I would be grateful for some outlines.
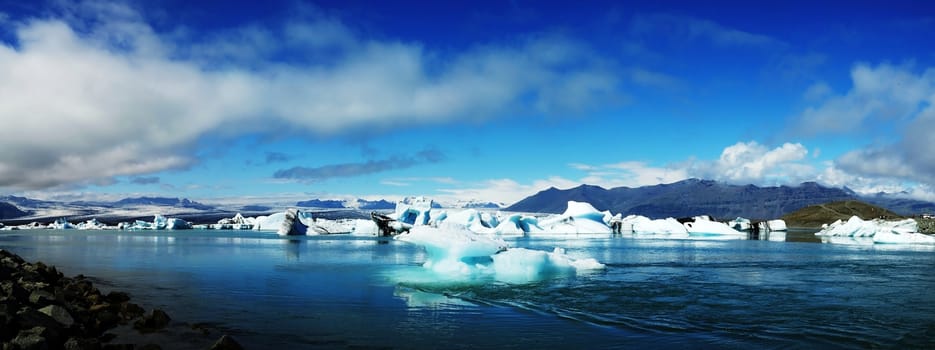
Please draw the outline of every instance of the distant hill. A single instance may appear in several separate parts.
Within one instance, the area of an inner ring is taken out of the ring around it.
[[[504,207],[504,205],[500,203],[491,202],[475,201],[471,201],[467,202],[459,203],[457,207],[468,209],[499,209]]]
[[[0,202],[0,219],[11,219],[25,216],[29,214],[29,213],[21,210],[14,205],[6,202]]]
[[[689,179],[674,183],[634,188],[622,187],[607,189],[596,186],[585,185],[565,190],[550,188],[520,201],[505,209],[510,211],[529,212],[559,213],[564,212],[568,200],[589,202],[599,210],[609,210],[614,213],[637,214],[655,218],[709,215],[719,218],[745,217],[752,219],[763,219],[778,218],[785,214],[810,205],[857,198],[856,193],[843,189],[825,187],[813,182],[807,182],[797,186],[760,187],[752,185],[731,185],[709,180]]]
[[[339,209],[345,208],[344,201],[334,200],[327,200],[311,199],[313,200],[301,201],[297,202],[295,206],[303,207],[316,208]]]
[[[847,220],[853,216],[857,216],[865,220],[873,219],[882,217],[893,219],[901,218],[903,217],[889,210],[866,203],[852,200],[813,205],[806,207],[783,216],[782,219],[786,221],[788,227],[813,228],[821,227],[824,224],[829,224],[839,220]]]
[[[202,210],[212,210],[214,207],[186,199],[162,197],[137,197],[135,198],[125,198],[112,203],[113,206],[120,207],[145,205],[178,207]]]
[[[357,199],[357,205],[358,209],[365,210],[382,210],[395,209],[396,204],[382,199],[377,201],[370,201],[362,199]]]
[[[881,194],[875,194],[877,195],[859,197],[860,200],[881,207],[886,208],[904,216],[909,216],[926,213],[935,213],[935,203],[911,199],[895,197],[891,195]]]
[[[268,206],[258,205],[248,205],[240,207],[240,210],[248,212],[261,212],[270,211],[272,208]]]

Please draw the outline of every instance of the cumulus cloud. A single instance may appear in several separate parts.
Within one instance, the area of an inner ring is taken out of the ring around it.
[[[807,148],[799,143],[786,143],[778,147],[771,149],[754,141],[748,142],[739,142],[724,149],[717,161],[704,161],[694,164],[691,171],[694,177],[718,180],[733,183],[782,184],[795,184],[811,177],[814,173],[813,167],[803,162],[808,152]]]
[[[935,137],[931,134],[935,127],[935,67],[916,72],[911,66],[877,65],[857,64],[851,71],[852,88],[844,94],[830,96],[817,105],[808,108],[799,116],[797,126],[802,134],[821,136],[848,132],[866,135],[871,139],[888,138],[890,143],[874,144],[844,154],[836,160],[835,167],[853,174],[864,176],[917,181],[931,185],[935,183]],[[889,133],[887,129],[896,129],[895,135]]]
[[[557,114],[600,104],[600,100],[616,98],[618,79],[594,54],[573,39],[557,36],[531,36],[506,43],[486,43],[455,53],[435,52],[419,43],[365,39],[335,18],[321,15],[288,20],[278,27],[251,25],[222,33],[200,41],[182,31],[157,32],[134,9],[123,3],[86,2],[60,5],[49,17],[0,22],[4,30],[16,33],[13,45],[0,46],[0,122],[9,132],[0,141],[0,187],[32,189],[105,180],[117,176],[137,176],[189,166],[197,161],[191,156],[199,138],[214,133],[233,135],[244,132],[263,133],[284,125],[319,135],[333,135],[359,128],[393,128],[415,124],[455,122],[493,118],[518,109]],[[293,61],[272,61],[266,52],[289,53]],[[319,175],[352,171],[346,168],[319,169]],[[376,169],[391,165],[377,162],[368,167]]]
[[[428,148],[413,155],[399,155],[388,158],[357,163],[334,164],[315,167],[304,167],[300,166],[279,170],[274,173],[273,178],[304,181],[309,182],[317,182],[335,178],[359,176],[393,170],[410,168],[420,164],[441,162],[445,159],[445,155],[437,149]]]

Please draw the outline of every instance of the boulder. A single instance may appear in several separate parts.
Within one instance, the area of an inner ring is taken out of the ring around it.
[[[59,323],[65,327],[70,327],[74,324],[74,320],[68,311],[64,308],[60,306],[56,305],[49,305],[45,307],[38,311],[49,316]]]

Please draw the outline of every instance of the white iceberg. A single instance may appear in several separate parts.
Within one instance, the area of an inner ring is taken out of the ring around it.
[[[581,270],[598,270],[606,267],[592,258],[574,260],[566,254],[564,249],[556,247],[552,252],[519,248],[511,248],[492,256],[494,270],[497,280],[513,282],[527,282],[564,274],[575,273]]]
[[[65,219],[61,218],[62,219],[58,219],[52,223],[47,227],[50,229],[56,229],[60,230],[69,229],[75,229],[76,227]]]
[[[409,232],[394,237],[398,240],[420,245],[425,248],[427,257],[423,267],[437,273],[451,277],[483,275],[492,274],[497,280],[515,283],[527,282],[556,275],[574,273],[581,271],[603,269],[604,265],[591,258],[575,259],[568,256],[562,248],[549,252],[519,248],[511,248],[501,239],[475,233],[465,229],[442,229],[423,226],[416,226]]]
[[[696,217],[694,221],[690,222],[685,222],[683,225],[690,235],[731,235],[735,236],[746,235],[745,233],[738,231],[723,223],[715,221],[711,221],[707,218],[700,217]]]
[[[442,273],[454,273],[467,274],[473,271],[471,264],[475,258],[487,258],[507,248],[507,244],[502,240],[498,238],[483,236],[467,230],[458,230],[450,228],[444,230],[425,226],[415,226],[409,232],[394,236],[395,239],[423,246],[427,252],[428,257],[423,267]]]
[[[839,220],[825,227],[814,235],[821,237],[823,242],[842,243],[847,241],[839,239],[831,239],[829,238],[847,237],[852,239],[853,243],[866,243],[870,242],[884,244],[916,244],[935,245],[935,236],[918,233],[918,226],[916,220],[908,219],[897,221],[889,221],[878,219],[865,221],[856,216],[852,216],[847,222]]]
[[[435,205],[433,200],[423,197],[408,197],[396,203],[396,209],[393,218],[403,223],[410,225],[426,225],[430,223],[432,210]]]
[[[572,201],[568,201],[566,210],[563,214],[550,217],[539,221],[539,227],[543,228],[543,233],[562,234],[569,234],[584,233],[595,234],[612,233],[613,231],[609,225],[610,216],[608,212],[602,212],[597,210],[590,203]]]
[[[658,235],[677,236],[688,237],[688,231],[684,225],[673,218],[659,219],[654,220],[644,216],[636,215],[631,215],[622,219],[622,231],[632,233],[636,235]]]
[[[77,225],[77,229],[82,230],[102,230],[108,227],[94,218],[91,219]]]

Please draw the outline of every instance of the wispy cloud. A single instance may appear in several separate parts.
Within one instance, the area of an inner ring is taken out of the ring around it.
[[[290,161],[294,158],[287,154],[279,152],[265,152],[265,164],[281,163]]]
[[[451,177],[405,177],[401,178],[394,178],[384,179],[380,181],[381,184],[390,186],[405,187],[410,186],[414,183],[420,183],[429,182],[437,184],[452,185],[460,183],[459,181]]]
[[[721,47],[748,47],[771,48],[783,48],[789,46],[783,41],[767,36],[725,26],[714,21],[687,16],[661,13],[654,14],[639,14],[634,17],[631,23],[631,33],[638,35],[657,35],[661,34],[671,40],[682,41],[689,41],[702,39]]]
[[[437,163],[445,160],[445,155],[439,150],[432,148],[427,148],[414,155],[397,155],[388,158],[357,163],[348,163],[327,165],[316,167],[304,167],[300,166],[279,170],[274,173],[273,178],[296,180],[307,182],[318,182],[334,178],[353,177],[394,170],[410,168],[417,165],[429,163]]]
[[[160,177],[153,176],[151,177],[133,177],[130,179],[130,183],[135,184],[141,185],[158,184],[160,183]]]

